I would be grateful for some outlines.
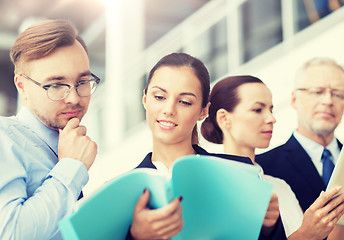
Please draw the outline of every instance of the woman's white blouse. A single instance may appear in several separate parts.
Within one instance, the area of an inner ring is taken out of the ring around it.
[[[262,179],[273,184],[273,192],[277,194],[279,204],[281,220],[282,220],[286,236],[288,237],[294,232],[299,229],[302,224],[303,218],[303,212],[295,195],[288,184],[283,180],[279,178],[268,175],[262,174]]]

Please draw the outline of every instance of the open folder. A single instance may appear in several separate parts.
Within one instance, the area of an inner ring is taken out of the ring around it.
[[[328,191],[336,187],[337,186],[341,186],[342,188],[339,194],[343,194],[344,192],[344,149],[343,147],[336,162],[335,167],[333,171],[327,187],[326,190],[327,191]],[[337,225],[339,225],[344,226],[344,215],[337,221]]]
[[[236,239],[257,240],[271,196],[272,185],[259,178],[260,169],[256,166],[215,157],[196,155],[189,155],[176,160],[172,169],[172,178],[161,175],[155,169],[135,169],[119,176],[109,182],[91,196],[84,200],[74,212],[60,221],[59,228],[65,240],[78,239],[103,239],[124,239],[131,225],[133,210],[137,200],[146,187],[151,193],[149,208],[160,208],[175,198],[181,196],[183,197],[182,203],[184,224],[183,229],[173,240],[189,239],[206,240]]]

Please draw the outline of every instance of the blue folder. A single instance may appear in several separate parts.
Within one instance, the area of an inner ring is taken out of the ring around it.
[[[119,176],[106,184],[94,194],[88,198],[71,214],[60,221],[59,228],[65,240],[124,239],[131,225],[133,210],[137,200],[145,188],[149,189],[152,194],[148,205],[152,208],[158,208],[165,205],[176,197],[183,196],[182,202],[184,225],[183,229],[173,240],[195,239],[200,240],[223,240],[234,239],[257,240],[271,196],[272,185],[259,178],[259,168],[255,166],[215,157],[196,155],[189,155],[176,160],[173,166],[171,178],[165,176],[152,169],[135,169]]]

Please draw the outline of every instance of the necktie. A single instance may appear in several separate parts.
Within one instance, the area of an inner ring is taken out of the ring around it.
[[[328,183],[331,176],[332,172],[334,168],[334,164],[332,160],[332,156],[329,150],[325,149],[324,150],[321,159],[321,160],[323,163],[323,172],[322,177],[325,185],[326,187]]]

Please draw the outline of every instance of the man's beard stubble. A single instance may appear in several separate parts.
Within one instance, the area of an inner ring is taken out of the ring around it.
[[[66,123],[62,123],[58,121],[58,117],[61,113],[62,112],[78,109],[82,113],[84,108],[78,104],[70,108],[67,109],[69,110],[60,111],[57,115],[53,120],[50,120],[47,118],[45,116],[35,109],[33,109],[36,116],[43,124],[49,128],[54,130],[59,131],[59,129],[63,130],[69,120],[72,119],[74,117],[68,118],[68,120]],[[79,118],[80,122],[83,116],[83,115]]]

